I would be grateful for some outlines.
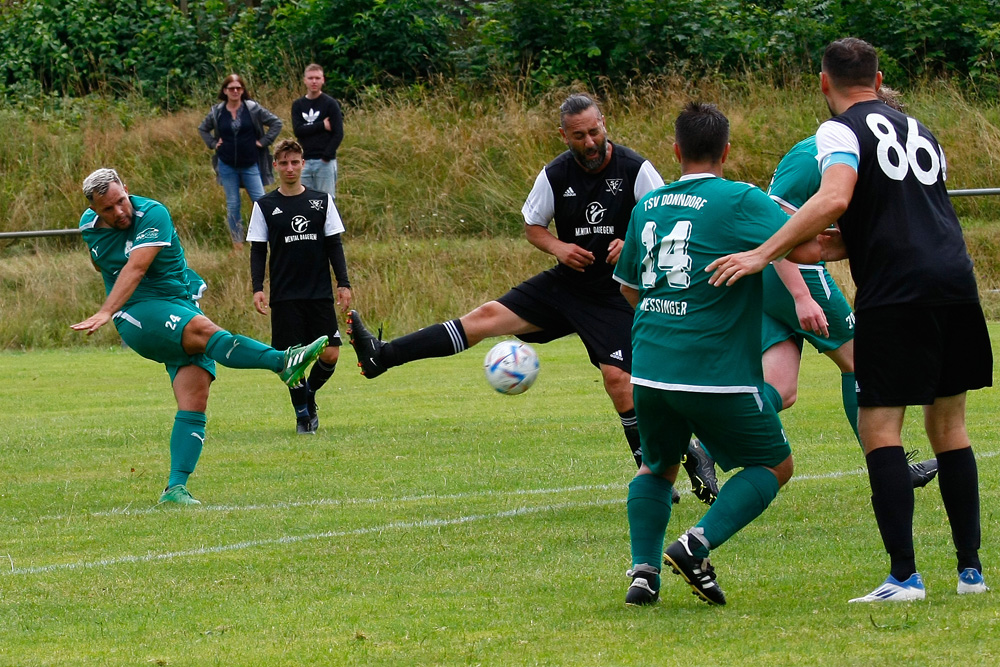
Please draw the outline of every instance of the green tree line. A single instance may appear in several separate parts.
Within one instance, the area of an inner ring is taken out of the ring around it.
[[[597,89],[603,83],[667,74],[738,76],[749,70],[771,72],[777,78],[815,73],[824,44],[837,37],[853,34],[879,47],[884,73],[897,87],[928,76],[954,75],[978,95],[994,99],[1000,92],[1000,0],[593,0],[584,4],[574,0],[208,0],[10,0],[0,5],[0,98],[8,105],[46,95],[81,96],[96,92],[120,96],[137,92],[165,108],[186,107],[222,74],[236,69],[259,85],[281,85],[306,62],[317,61],[326,68],[329,88],[347,99],[371,87],[406,85],[438,77],[482,87],[516,79],[532,93],[579,80]]]

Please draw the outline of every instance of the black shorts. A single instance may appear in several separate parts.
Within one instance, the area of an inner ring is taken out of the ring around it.
[[[872,308],[856,314],[855,345],[854,353],[859,406],[866,407],[920,405],[930,405],[938,398],[957,395],[970,390],[991,386],[993,359],[989,335],[983,313],[978,302],[941,306],[900,305]]]
[[[340,347],[342,343],[339,332],[337,316],[333,299],[319,299],[317,300],[293,300],[271,303],[272,347],[279,350],[284,350],[294,345],[300,345],[309,343],[323,335],[328,336],[330,346]]]
[[[590,360],[594,366],[610,365],[631,373],[631,333],[634,311],[622,295],[611,286],[606,290],[584,291],[549,270],[535,276],[515,287],[496,300],[521,318],[542,329],[542,331],[519,335],[520,340],[530,343],[545,343],[573,333],[578,334],[587,349]]]

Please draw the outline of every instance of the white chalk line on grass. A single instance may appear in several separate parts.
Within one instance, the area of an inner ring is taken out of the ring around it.
[[[468,523],[574,509],[605,506],[622,503],[622,499],[607,499],[581,502],[571,502],[531,507],[524,507],[495,513],[470,515],[448,519],[428,519],[417,521],[403,521],[345,531],[333,531],[240,542],[232,544],[162,553],[123,556],[92,561],[83,561],[19,568],[12,567],[10,571],[0,572],[3,576],[41,574],[54,571],[88,569],[124,564],[156,562],[228,552],[251,548],[292,544],[301,542],[357,536],[390,531],[454,526]]]
[[[318,499],[303,501],[287,501],[264,504],[234,505],[201,505],[197,511],[210,512],[232,512],[360,505],[374,505],[440,501],[471,500],[479,498],[528,496],[573,493],[583,491],[603,491],[626,487],[627,483],[618,483],[533,489],[499,490],[490,489],[454,494],[426,494],[395,497],[380,497],[333,499]],[[86,516],[93,517],[139,516],[164,511],[159,506],[152,506],[137,508],[130,506],[91,513]],[[815,481],[867,474],[865,468],[859,467],[853,470],[809,475],[796,475],[788,482]],[[35,519],[54,521],[66,520],[78,515],[59,514],[42,516]],[[976,453],[977,459],[993,458],[998,452]],[[690,494],[691,490],[681,490],[681,494]]]
[[[605,506],[623,503],[624,498],[542,505],[537,507],[525,507],[489,514],[470,515],[449,519],[432,519],[408,522],[393,522],[379,526],[362,528],[346,531],[335,531],[240,542],[234,544],[138,556],[129,555],[92,561],[84,561],[18,568],[8,553],[12,569],[0,572],[2,576],[39,574],[53,571],[87,569],[125,564],[166,561],[179,558],[200,556],[259,547],[291,544],[300,542],[363,535],[388,531],[450,526],[479,521],[505,518],[580,508]],[[263,505],[233,506],[202,506],[201,510],[220,510],[229,511],[285,508],[323,505],[397,503],[430,500],[462,500],[479,497],[498,496],[522,496],[623,488],[624,484],[603,484],[544,489],[526,489],[510,491],[486,491],[444,495],[431,494],[390,499],[378,498],[337,500],[333,499]],[[818,481],[865,474],[864,468],[848,471],[837,471],[820,474],[795,476],[789,482]],[[146,513],[153,510],[131,510],[126,509],[92,514],[92,516],[103,516]],[[998,452],[978,453],[977,459],[997,457]]]

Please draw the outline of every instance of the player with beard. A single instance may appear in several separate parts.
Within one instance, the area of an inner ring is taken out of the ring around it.
[[[733,285],[743,277],[759,271],[798,242],[836,223],[840,235],[831,235],[829,245],[840,254],[824,253],[826,257],[848,258],[856,286],[855,364],[858,387],[858,428],[865,451],[876,522],[890,560],[890,574],[881,586],[852,602],[908,601],[925,599],[925,583],[916,568],[913,535],[914,496],[901,439],[906,405],[923,406],[925,431],[937,458],[939,486],[957,554],[958,594],[986,592],[980,557],[981,528],[977,465],[966,427],[966,392],[992,385],[992,350],[970,257],[945,185],[946,169],[944,154],[931,132],[915,119],[887,106],[876,96],[882,80],[875,48],[862,40],[847,37],[829,44],[822,59],[821,88],[834,118],[822,124],[817,133],[817,157],[822,176],[818,192],[806,202],[781,230],[755,249],[721,258],[708,267],[713,285]]]
[[[167,209],[158,201],[130,194],[115,169],[101,168],[88,175],[81,186],[90,206],[81,217],[80,228],[94,266],[103,276],[107,297],[97,313],[70,327],[90,335],[111,321],[125,343],[143,357],[166,365],[177,406],[170,442],[170,474],[159,503],[200,504],[187,489],[187,483],[201,455],[206,435],[206,411],[211,383],[215,380],[216,362],[230,368],[268,369],[278,374],[288,386],[295,385],[328,344],[324,335],[305,347],[296,346],[282,352],[250,338],[226,332],[205,316],[197,303],[206,285],[187,265],[184,251]]]
[[[578,334],[592,362],[602,373],[604,387],[618,413],[636,465],[641,465],[641,452],[630,381],[632,309],[621,294],[611,275],[619,256],[632,208],[641,197],[664,183],[650,162],[631,150],[608,140],[605,120],[595,100],[584,94],[573,94],[561,105],[559,132],[568,149],[541,170],[522,208],[527,240],[538,249],[556,257],[558,265],[521,283],[499,298],[482,305],[462,317],[430,326],[386,343],[367,330],[356,310],[349,314],[350,333],[364,377],[375,378],[388,369],[420,359],[457,354],[491,336],[514,335],[529,343],[544,343],[574,333]],[[701,465],[704,453],[693,443],[687,466],[694,488],[711,501],[717,487],[711,465]],[[548,227],[555,220],[556,234]]]

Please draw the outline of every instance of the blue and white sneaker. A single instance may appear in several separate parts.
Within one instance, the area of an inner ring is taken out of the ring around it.
[[[862,603],[887,601],[896,602],[905,602],[925,599],[925,587],[920,573],[915,573],[904,582],[900,582],[891,575],[888,576],[884,583],[866,596],[849,600],[850,603]]]
[[[957,594],[973,594],[985,592],[989,590],[984,581],[982,574],[974,568],[967,568],[959,574],[957,590]]]

